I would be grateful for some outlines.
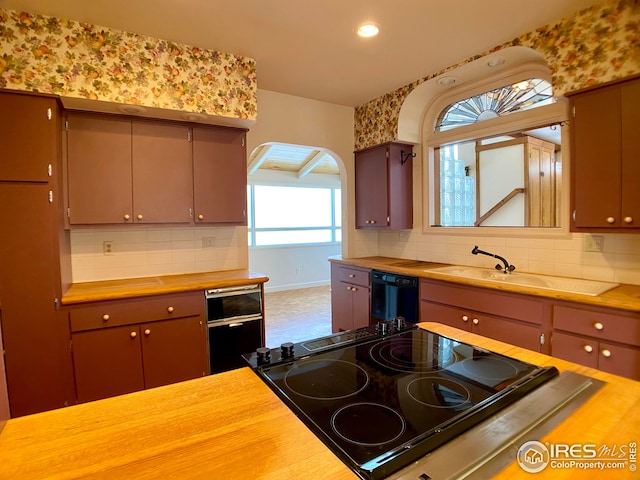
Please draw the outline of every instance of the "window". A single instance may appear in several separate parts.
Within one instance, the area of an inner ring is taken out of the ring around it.
[[[263,246],[341,242],[341,189],[334,187],[307,187],[268,185],[248,185],[249,225],[248,231],[249,239],[249,246]]]
[[[488,91],[456,102],[447,106],[440,114],[437,121],[435,131],[443,131],[481,121],[506,115],[512,113],[542,106],[553,102],[552,88],[548,81],[536,78],[532,78],[527,80]]]

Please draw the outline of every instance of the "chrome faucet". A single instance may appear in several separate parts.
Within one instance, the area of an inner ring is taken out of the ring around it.
[[[495,269],[503,271],[503,273],[507,274],[512,272],[516,268],[514,265],[510,265],[505,258],[495,254],[488,252],[480,250],[476,244],[473,249],[471,253],[475,255],[480,254],[486,255],[492,257],[499,259],[504,265],[496,264]]]

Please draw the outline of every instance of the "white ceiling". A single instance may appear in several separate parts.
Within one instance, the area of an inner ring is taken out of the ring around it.
[[[104,26],[186,44],[254,58],[257,63],[258,88],[348,106],[357,106],[386,93],[511,40],[604,0],[459,0],[453,1],[437,0],[0,0],[0,7],[42,14]],[[380,25],[380,34],[372,39],[361,39],[355,35],[355,28],[366,19]]]

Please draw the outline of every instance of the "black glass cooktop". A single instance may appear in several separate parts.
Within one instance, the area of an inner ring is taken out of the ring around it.
[[[385,335],[375,334],[353,335],[345,343],[344,336],[309,342],[324,347],[298,358],[280,359],[272,365],[264,362],[256,370],[270,386],[328,447],[364,479],[381,479],[419,458],[520,398],[558,373],[554,368],[542,368],[491,352],[415,327]],[[296,355],[304,348],[296,345]]]

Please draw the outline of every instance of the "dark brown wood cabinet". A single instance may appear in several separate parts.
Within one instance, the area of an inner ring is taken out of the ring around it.
[[[69,112],[67,116],[67,161],[68,225],[133,224],[217,224],[246,225],[246,194],[247,176],[245,130],[212,126],[194,126],[172,122],[146,120],[89,113]]]
[[[355,152],[355,166],[356,228],[371,229],[411,229],[413,225],[413,177],[412,146],[408,144],[396,143],[388,143]]]
[[[553,321],[552,348],[551,352],[553,356],[640,381],[640,315],[636,313],[616,311],[608,309],[571,304],[553,305]]]
[[[370,322],[370,289],[369,270],[332,263],[331,268],[331,295],[332,329],[334,333],[368,326]]]
[[[209,370],[204,313],[204,299],[201,292],[188,293],[99,303],[71,309],[72,349],[78,402],[85,402],[199,377],[208,374]]]
[[[247,225],[247,195],[246,191],[247,177],[247,169],[245,140],[246,132],[243,130],[227,128],[193,127],[193,146],[194,218],[196,224],[207,224],[211,223],[241,225]]]
[[[57,101],[47,97],[7,94],[3,92],[0,96],[3,106],[8,95],[19,113],[12,119],[2,113],[3,121],[13,121],[15,125],[0,130],[0,142],[3,146],[1,165],[14,173],[0,179],[0,222],[5,228],[0,238],[0,303],[5,366],[11,416],[15,417],[61,407],[74,402],[75,397],[69,340],[70,336],[66,313],[58,309],[63,287],[70,279],[68,235],[62,228],[62,200],[60,184],[60,141],[62,130]],[[10,168],[23,163],[36,164],[32,176],[29,172],[33,165]],[[41,125],[43,117],[49,125]],[[41,150],[32,144],[42,145]]]
[[[550,330],[545,314],[545,304],[540,300],[522,295],[494,292],[479,288],[451,284],[434,280],[422,279],[420,283],[420,321],[438,322],[528,349],[545,353],[549,351],[548,341]]]
[[[577,93],[569,96],[573,117],[571,129],[571,227],[573,231],[595,231],[636,232],[640,225],[640,190],[637,186],[637,180],[640,176],[640,137],[637,132],[640,121],[640,78],[636,78]]]

